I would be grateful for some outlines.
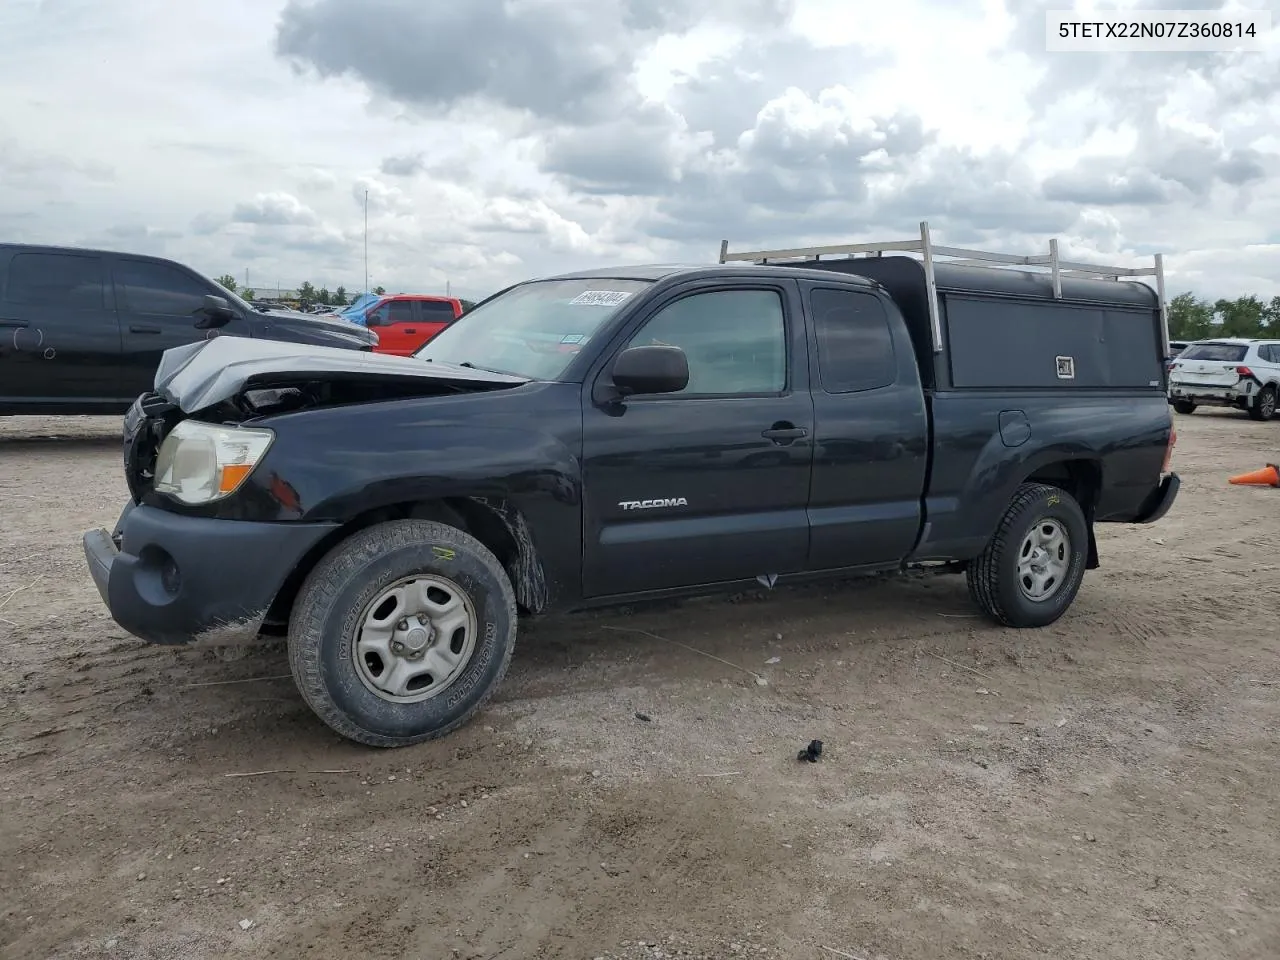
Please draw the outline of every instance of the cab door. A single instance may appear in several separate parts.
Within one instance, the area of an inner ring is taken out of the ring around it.
[[[690,370],[690,383],[679,393],[631,396],[620,402],[599,400],[589,380],[583,414],[584,594],[593,598],[798,573],[804,569],[809,549],[808,508],[815,424],[802,312],[794,280],[751,279],[702,282],[681,288],[654,305],[619,348],[650,344],[673,345],[685,350]],[[594,385],[598,390],[608,384],[610,366],[603,368]]]
[[[14,248],[16,252],[8,259],[0,287],[0,399],[31,403],[87,402],[112,403],[123,397],[119,378],[121,336],[102,255],[87,251]]]
[[[460,311],[455,306],[455,302],[448,299],[433,299],[425,298],[417,301],[420,317],[420,323],[416,346],[424,345],[455,321]]]
[[[165,350],[221,335],[251,336],[248,321],[239,315],[220,327],[205,330],[196,325],[205,315],[205,297],[209,295],[225,296],[225,291],[177,263],[140,257],[114,256],[111,262],[111,270],[117,301],[123,350],[121,377],[125,395],[133,397],[152,389],[156,370]]]
[[[411,355],[419,342],[419,317],[415,302],[407,298],[387,298],[370,309],[366,315],[366,325],[377,333],[379,340],[374,352],[403,356]]]

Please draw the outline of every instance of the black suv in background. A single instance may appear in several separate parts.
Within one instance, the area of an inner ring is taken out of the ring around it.
[[[35,413],[100,414],[123,413],[137,396],[151,389],[164,350],[224,335],[369,351],[377,342],[376,334],[355,324],[300,315],[264,313],[210,280],[176,262],[155,257],[85,249],[0,243],[0,415]]]

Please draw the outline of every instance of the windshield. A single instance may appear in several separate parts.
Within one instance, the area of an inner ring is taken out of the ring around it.
[[[1244,360],[1247,350],[1247,346],[1227,343],[1204,343],[1193,345],[1179,355],[1178,360],[1198,360],[1236,363]]]
[[[558,380],[578,352],[589,343],[600,328],[633,297],[650,286],[650,281],[610,279],[576,279],[525,282],[469,311],[418,350],[415,356],[428,361],[465,365],[519,376],[533,380]]]

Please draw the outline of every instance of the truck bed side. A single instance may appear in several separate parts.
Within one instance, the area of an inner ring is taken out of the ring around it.
[[[982,550],[1017,486],[1027,480],[1047,480],[1070,490],[1097,522],[1136,521],[1159,476],[1170,432],[1167,402],[1162,396],[1075,394],[1064,396],[1031,391],[990,393],[950,391],[932,395],[930,402],[934,439],[929,487],[924,498],[926,524],[912,560],[968,559]]]

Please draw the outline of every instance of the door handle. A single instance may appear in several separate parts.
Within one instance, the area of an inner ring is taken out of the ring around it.
[[[161,328],[151,326],[131,325],[129,329],[131,333],[144,334],[158,334],[162,332]]]
[[[408,327],[410,328],[405,328],[404,332],[407,334],[416,334],[416,328]]]
[[[772,440],[776,443],[782,445],[807,436],[808,432],[806,428],[797,427],[789,423],[781,422],[762,432],[762,437]]]

